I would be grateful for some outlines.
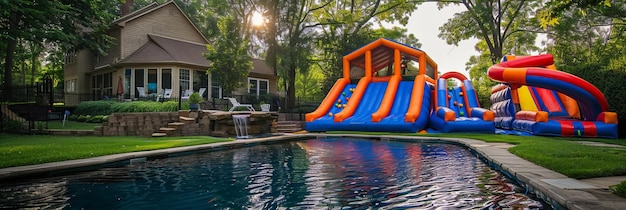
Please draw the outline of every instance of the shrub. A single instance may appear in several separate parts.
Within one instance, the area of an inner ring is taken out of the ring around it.
[[[76,108],[74,111],[74,114],[81,115],[93,115],[91,116],[100,115],[108,115],[112,113],[112,109],[111,108],[113,104],[119,104],[118,102],[110,101],[84,101],[86,102],[81,102]]]
[[[8,120],[7,124],[5,126],[5,131],[12,133],[18,133],[20,132],[22,123],[18,121],[14,120]]]
[[[85,122],[90,119],[91,119],[91,116],[89,115],[80,115],[77,119],[78,122]]]
[[[87,101],[89,102],[84,102],[79,105],[74,113],[70,115],[69,120],[78,121],[79,115],[103,116],[107,116],[113,113],[147,112],[176,112],[178,109],[178,101],[167,101],[162,103],[153,101],[138,101],[124,102],[122,103],[118,102],[96,101]],[[189,109],[188,102],[182,102],[181,109]],[[102,118],[105,122],[109,119]]]
[[[96,116],[94,116],[88,119],[87,118],[85,122],[90,123],[102,123],[103,119],[104,116],[100,115]]]
[[[109,116],[107,115],[105,116],[103,116],[102,121],[103,122],[108,122],[109,120]]]
[[[163,102],[161,106],[161,111],[164,112],[174,112],[178,110],[178,102],[176,101],[165,101],[167,102]],[[182,103],[181,107],[182,106],[186,104],[187,103]]]
[[[610,186],[609,189],[610,187],[611,192],[613,192],[613,193],[626,198],[626,181],[623,181],[619,184]]]
[[[178,102],[174,101],[167,101],[162,103],[158,102],[150,101],[133,101],[129,102],[113,104],[111,107],[112,112],[117,113],[140,112],[173,112],[178,110]]]
[[[68,118],[68,120],[73,121],[77,121],[78,117],[79,116],[75,114],[71,114]]]
[[[188,103],[193,104],[198,104],[203,101],[203,100],[199,93],[198,92],[194,92],[189,96]]]

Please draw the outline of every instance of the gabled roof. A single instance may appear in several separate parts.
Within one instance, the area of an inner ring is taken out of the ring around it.
[[[147,13],[153,10],[159,6],[158,3],[154,2],[146,6],[141,8],[128,14],[121,17],[113,21],[113,25],[114,24],[122,26],[127,22],[138,17]],[[161,8],[163,6],[167,4],[164,4],[160,6]]]
[[[201,55],[207,51],[206,46],[199,44],[178,40],[157,35],[152,34],[148,34],[149,39],[148,42],[123,60],[118,63],[121,64],[135,64],[158,63],[181,63],[199,66],[208,68],[209,64],[206,58]]]
[[[253,68],[251,71],[251,73],[256,73],[264,75],[274,75],[274,72],[270,66],[266,64],[265,60],[259,59],[253,58],[255,59],[252,59],[253,64]]]
[[[208,41],[195,25],[189,18],[173,0],[169,1],[164,3],[160,5],[157,3],[152,3],[147,6],[144,7],[132,12],[131,13],[121,17],[113,22],[114,27],[115,26],[123,27],[127,24],[126,23],[138,18],[142,16],[164,7],[170,4],[173,4],[178,10],[193,27],[196,31],[198,33],[199,33],[206,43],[210,43]]]

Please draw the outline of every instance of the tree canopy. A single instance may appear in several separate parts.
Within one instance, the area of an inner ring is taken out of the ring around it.
[[[3,75],[3,98],[12,98],[13,73],[15,68],[15,58],[19,58],[20,64],[26,58],[17,56],[15,54],[24,55],[29,52],[31,59],[36,60],[44,47],[50,51],[66,51],[71,47],[78,48],[88,48],[100,53],[104,53],[106,44],[110,40],[104,32],[110,23],[117,14],[109,8],[117,8],[118,1],[80,0],[59,0],[55,1],[41,0],[12,0],[10,1],[0,1],[0,39],[4,44],[0,46],[4,58]],[[30,65],[37,65],[31,60]]]
[[[280,82],[279,90],[285,93],[287,109],[293,106],[297,97],[323,96],[341,74],[342,56],[380,37],[390,38],[420,48],[420,40],[405,27],[412,12],[419,7],[422,1],[386,0],[352,1],[273,0],[174,0],[211,43],[205,56],[212,64],[208,70],[228,93],[244,84],[247,73],[252,67],[250,62],[251,58],[261,58],[276,71]],[[624,76],[626,60],[626,14],[624,2],[605,0],[558,0],[554,1],[534,0],[460,0],[456,1],[438,1],[439,8],[454,4],[462,5],[467,9],[457,13],[439,28],[439,37],[452,45],[471,38],[479,39],[475,46],[477,53],[468,59],[466,65],[483,106],[487,106],[490,86],[494,83],[486,75],[487,68],[496,63],[506,54],[526,55],[547,52],[554,54],[557,61],[557,68],[573,73],[589,80],[606,94],[611,107],[616,107],[621,116],[626,116],[624,103],[619,95],[625,91],[619,82]],[[11,93],[7,89],[12,83],[25,84],[34,81],[42,72],[58,75],[62,68],[63,54],[74,49],[88,48],[103,55],[110,38],[104,33],[112,20],[119,16],[119,6],[124,0],[109,1],[91,0],[12,0],[0,2],[0,51],[3,55],[4,95]],[[135,9],[153,2],[163,3],[167,0],[135,0]],[[260,25],[252,25],[253,16],[261,14],[263,19]],[[538,35],[547,38],[542,48],[535,45]],[[393,23],[394,27],[385,27],[386,23]]]

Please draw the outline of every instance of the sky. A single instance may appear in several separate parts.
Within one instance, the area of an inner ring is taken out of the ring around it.
[[[439,33],[439,27],[443,25],[450,18],[456,13],[466,11],[465,7],[461,5],[450,5],[438,10],[436,3],[424,3],[418,6],[418,9],[411,14],[408,24],[406,26],[408,33],[414,34],[422,45],[420,49],[426,52],[438,65],[438,70],[443,73],[450,71],[455,71],[463,74],[469,77],[469,72],[465,70],[465,64],[469,59],[470,56],[479,54],[473,47],[478,41],[478,39],[465,40],[459,43],[458,46],[453,45],[449,45],[442,39],[437,36]]]

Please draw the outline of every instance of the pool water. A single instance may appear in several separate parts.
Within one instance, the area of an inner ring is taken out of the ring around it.
[[[279,208],[318,209],[414,208],[419,209],[496,209],[501,208],[542,209],[549,208],[523,194],[524,190],[491,169],[463,147],[449,144],[365,140],[344,138],[325,138],[279,143],[203,153],[146,161],[135,161],[127,165],[63,176],[46,178],[17,183],[0,183],[0,208],[123,209],[275,209]]]

